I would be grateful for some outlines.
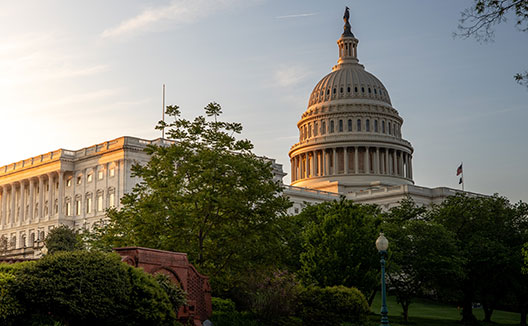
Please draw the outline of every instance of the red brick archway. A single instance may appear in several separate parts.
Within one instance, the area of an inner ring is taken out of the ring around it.
[[[190,264],[185,253],[180,253],[137,247],[127,247],[123,248],[113,248],[122,257],[122,261],[127,263],[132,266],[141,268],[146,272],[152,274],[162,273],[168,276],[172,280],[180,285],[188,294],[187,298],[188,304],[180,309],[178,313],[179,318],[185,321],[192,320],[196,326],[201,326],[203,321],[209,318],[212,314],[211,295],[211,289],[209,283],[208,278],[197,271],[194,266]]]

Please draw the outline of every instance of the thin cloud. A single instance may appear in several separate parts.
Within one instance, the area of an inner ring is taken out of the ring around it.
[[[284,87],[288,87],[296,85],[310,76],[310,71],[302,67],[298,66],[290,66],[288,67],[282,67],[276,70],[274,74],[275,80],[280,86]]]
[[[303,13],[301,14],[296,14],[280,16],[277,16],[274,18],[278,19],[282,19],[293,18],[305,17],[317,15],[317,13]]]
[[[102,38],[115,38],[129,36],[139,33],[143,33],[166,28],[167,24],[174,25],[191,23],[213,14],[218,14],[218,11],[228,8],[242,0],[226,0],[213,2],[204,0],[173,0],[166,6],[148,8],[137,15],[120,23],[119,25],[104,30],[101,35]]]

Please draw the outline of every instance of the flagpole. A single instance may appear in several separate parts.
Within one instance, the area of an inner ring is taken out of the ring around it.
[[[163,84],[162,104],[162,121],[165,122],[164,119],[165,121],[165,84]],[[162,141],[164,140],[165,136],[165,129],[163,126],[162,131]]]

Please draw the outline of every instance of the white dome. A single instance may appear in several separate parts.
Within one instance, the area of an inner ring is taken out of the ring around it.
[[[363,65],[354,63],[350,64],[336,66],[332,72],[323,77],[315,87],[311,93],[308,106],[324,102],[340,99],[358,98],[359,99],[370,99],[382,101],[390,105],[391,103],[389,95],[386,89],[379,79],[364,69]]]

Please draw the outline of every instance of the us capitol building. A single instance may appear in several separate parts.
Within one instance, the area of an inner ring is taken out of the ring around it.
[[[412,163],[413,149],[411,143],[402,137],[403,119],[392,105],[388,91],[379,79],[365,69],[358,59],[358,40],[351,31],[346,10],[344,31],[338,41],[339,58],[332,71],[317,83],[308,100],[308,107],[297,124],[300,140],[289,150],[291,185],[284,185],[284,191],[293,203],[289,213],[297,214],[309,203],[317,203],[338,199],[343,196],[358,203],[375,203],[388,210],[408,195],[422,206],[442,202],[447,196],[454,195],[458,190],[443,187],[435,188],[418,187],[414,184]],[[150,159],[143,150],[148,144],[163,145],[168,141],[163,139],[147,140],[132,137],[122,137],[78,150],[61,149],[0,167],[0,256],[21,257],[39,256],[46,234],[56,225],[67,225],[76,229],[88,228],[105,217],[105,209],[120,206],[120,198],[132,189],[139,180],[131,176],[131,168],[134,163],[145,163]],[[282,181],[285,174],[281,165],[270,159],[276,180]]]

